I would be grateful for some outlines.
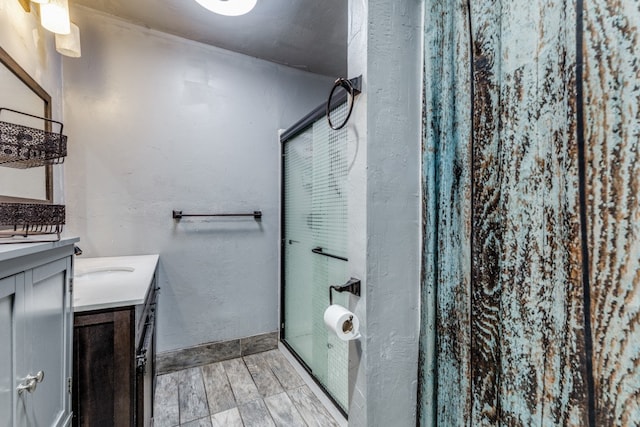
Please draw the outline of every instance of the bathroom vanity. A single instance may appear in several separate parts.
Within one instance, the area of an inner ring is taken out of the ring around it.
[[[157,295],[156,273],[158,255],[92,258],[77,257],[74,287],[73,398],[73,426],[101,425],[126,426],[149,426],[153,413],[153,399],[155,368],[155,322]]]
[[[73,248],[78,239],[71,238],[47,243],[13,244],[0,245],[0,412],[3,425],[18,426],[51,426],[62,427],[70,424],[71,414],[71,343],[72,323],[71,292]]]

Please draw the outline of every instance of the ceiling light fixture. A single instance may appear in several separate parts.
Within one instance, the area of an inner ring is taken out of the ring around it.
[[[69,13],[68,0],[50,0],[49,2],[40,5],[41,25],[46,29],[57,34],[69,34],[71,30]]]
[[[70,57],[76,58],[81,57],[81,53],[80,32],[78,26],[71,22],[71,30],[70,34],[66,35],[60,34],[55,34],[55,41],[56,51],[61,54]]]
[[[243,15],[251,11],[255,6],[258,0],[197,0],[195,1],[205,8],[215,13],[227,16],[238,16]]]

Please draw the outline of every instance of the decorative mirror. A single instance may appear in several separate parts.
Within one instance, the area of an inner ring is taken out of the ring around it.
[[[51,97],[7,52],[0,48],[0,109],[0,121],[10,122],[14,124],[47,131],[51,129],[51,123],[28,115],[31,115],[51,119]],[[51,203],[53,199],[52,169],[50,165],[21,169],[23,168],[0,167],[0,202],[39,203]],[[17,114],[9,110],[13,110],[27,114]]]

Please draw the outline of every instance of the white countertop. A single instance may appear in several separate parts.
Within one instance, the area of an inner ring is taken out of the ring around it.
[[[84,258],[80,256],[75,258],[74,271],[74,285],[73,289],[74,299],[74,312],[79,312],[136,305],[144,302],[154,275],[158,261],[159,255],[149,255],[112,257]]]
[[[30,255],[47,250],[69,245],[78,242],[80,238],[74,237],[70,237],[68,238],[63,238],[56,242],[21,243],[4,244],[0,244],[0,261],[4,261],[22,256]]]

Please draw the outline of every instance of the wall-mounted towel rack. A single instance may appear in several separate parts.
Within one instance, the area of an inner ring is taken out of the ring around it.
[[[242,213],[220,214],[186,214],[179,210],[172,210],[172,217],[179,220],[184,217],[241,217],[252,216],[256,220],[260,220],[262,217],[262,212],[258,210],[251,213]]]

